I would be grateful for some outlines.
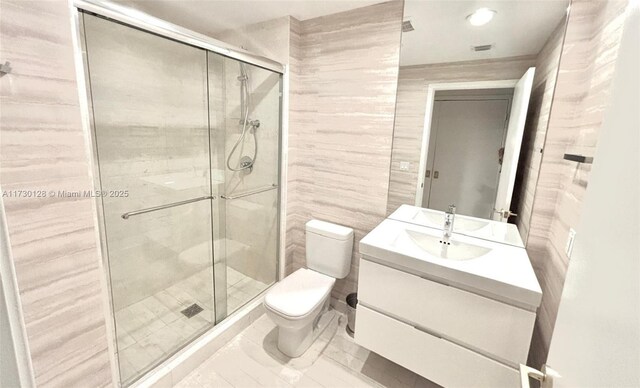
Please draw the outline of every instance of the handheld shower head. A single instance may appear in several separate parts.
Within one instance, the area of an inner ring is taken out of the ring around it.
[[[240,74],[236,79],[241,82],[240,89],[240,110],[241,116],[239,123],[242,129],[241,133],[231,150],[227,158],[226,163],[228,169],[237,172],[242,171],[251,173],[258,153],[258,142],[256,134],[256,130],[260,127],[260,120],[250,120],[249,115],[251,108],[250,80],[244,64],[240,61],[239,66]],[[247,132],[252,133],[254,141],[254,150],[253,157],[243,156],[239,159],[238,167],[232,167],[230,161],[239,146],[245,139]]]

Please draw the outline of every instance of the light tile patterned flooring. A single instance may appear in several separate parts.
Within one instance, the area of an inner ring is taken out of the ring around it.
[[[143,300],[116,312],[116,328],[121,378],[125,382],[130,382],[177,350],[177,348],[187,343],[201,333],[211,327],[214,320],[211,268],[207,268]],[[257,281],[227,266],[227,310],[229,314],[266,288],[265,284]],[[180,312],[194,303],[202,307],[203,311],[189,319]]]
[[[345,331],[346,317],[333,311],[337,316],[302,357],[294,359],[289,358],[276,349],[277,329],[274,323],[265,315],[261,317],[177,384],[177,388],[270,387],[382,387],[405,388],[435,388],[439,386],[392,362],[355,344],[353,340]]]
[[[228,315],[266,289],[268,285],[243,274],[228,266],[227,267],[227,315]]]

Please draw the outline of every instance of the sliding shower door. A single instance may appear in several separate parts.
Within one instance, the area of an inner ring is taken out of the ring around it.
[[[216,314],[219,321],[249,301],[276,281],[279,225],[278,219],[280,147],[280,114],[282,79],[281,74],[208,52],[210,119],[212,139],[212,182],[214,195],[219,195],[222,200],[215,202],[214,209],[220,216],[216,231]],[[251,163],[250,168],[242,168],[244,163]]]
[[[213,272],[211,178],[207,83],[207,55],[205,51],[85,13],[84,22],[87,67],[89,75],[97,159],[101,184],[104,230],[109,267],[121,379],[125,385],[135,379],[215,323]]]
[[[280,74],[97,16],[83,14],[81,19],[94,139],[94,150],[101,192],[102,248],[108,267],[120,373],[123,385],[128,385],[261,293],[277,279],[279,228],[280,125],[282,78]]]

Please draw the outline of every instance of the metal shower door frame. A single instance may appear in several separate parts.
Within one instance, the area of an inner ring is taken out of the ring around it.
[[[284,121],[288,118],[286,110],[288,106],[287,91],[288,87],[288,66],[267,58],[247,51],[135,10],[109,1],[97,0],[69,0],[75,65],[81,118],[89,164],[90,176],[94,189],[101,187],[99,168],[96,150],[95,134],[90,107],[89,79],[85,68],[82,21],[83,11],[93,14],[163,37],[259,67],[280,74],[279,88],[280,94],[278,141],[279,150],[278,161],[278,186],[269,188],[277,190],[277,199],[276,220],[278,227],[278,234],[276,238],[276,282],[283,276],[283,249],[282,245],[285,229],[283,224],[285,212],[282,204],[286,194],[286,134],[288,127]],[[110,275],[104,222],[102,202],[95,196],[93,200],[94,212],[94,223],[96,227],[96,238],[100,245],[98,252],[100,269],[104,275],[101,280],[107,331],[109,354],[113,381],[120,387],[122,385],[117,354],[114,308],[111,294]],[[147,376],[160,369],[196,340],[177,350],[177,351],[147,373]],[[221,322],[216,322],[210,330],[218,326]],[[146,380],[143,375],[137,382]]]

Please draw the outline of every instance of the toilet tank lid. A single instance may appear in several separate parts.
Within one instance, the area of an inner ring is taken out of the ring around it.
[[[317,220],[311,220],[306,223],[306,231],[321,235],[326,237],[333,238],[339,240],[347,240],[353,238],[353,229],[343,226],[323,221]]]

